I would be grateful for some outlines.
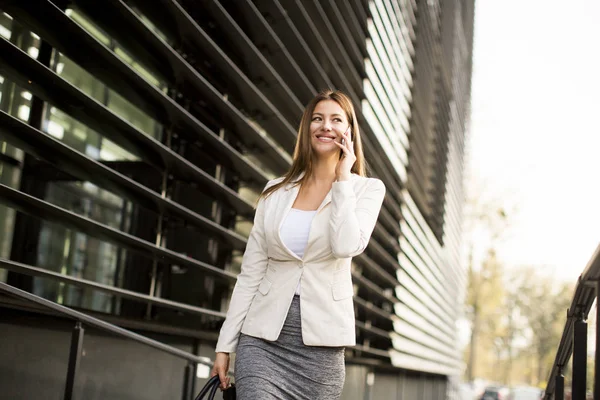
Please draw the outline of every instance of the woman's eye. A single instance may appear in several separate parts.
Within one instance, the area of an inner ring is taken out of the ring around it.
[[[335,122],[341,123],[343,121],[339,118],[335,118],[334,121]]]
[[[319,117],[313,117],[312,121],[319,121],[322,119]]]

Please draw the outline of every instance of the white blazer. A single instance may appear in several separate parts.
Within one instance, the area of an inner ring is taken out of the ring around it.
[[[229,353],[236,352],[240,332],[270,341],[277,340],[285,320],[299,281],[301,286],[300,298],[302,335],[304,344],[314,346],[351,346],[356,344],[353,298],[354,292],[351,276],[351,258],[363,252],[366,248],[375,225],[385,194],[385,186],[380,180],[352,175],[352,180],[333,183],[332,188],[320,206],[312,222],[307,246],[302,259],[289,250],[280,237],[280,229],[299,192],[299,186],[287,185],[259,201],[256,212],[254,222],[243,258],[241,270],[236,282],[227,314],[219,335],[216,351]],[[280,182],[280,178],[267,183],[267,187]]]

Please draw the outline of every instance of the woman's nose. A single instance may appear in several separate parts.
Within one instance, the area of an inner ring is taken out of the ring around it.
[[[330,122],[328,121],[324,121],[322,126],[324,130],[328,131],[332,130],[332,127]]]

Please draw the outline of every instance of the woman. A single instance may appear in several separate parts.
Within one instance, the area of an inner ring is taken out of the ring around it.
[[[355,334],[351,258],[363,252],[374,228],[385,194],[385,187],[380,180],[365,177],[365,166],[359,130],[353,105],[348,97],[339,91],[327,90],[317,95],[308,105],[303,113],[291,168],[285,176],[269,182],[259,200],[254,221],[228,311],[216,347],[216,358],[212,376],[219,374],[222,388],[229,386],[228,375],[230,353],[236,352],[235,376],[238,400],[270,399],[338,399],[341,394],[345,376],[344,347],[355,345]]]

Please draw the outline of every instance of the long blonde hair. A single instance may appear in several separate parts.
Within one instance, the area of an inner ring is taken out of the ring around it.
[[[292,182],[294,186],[301,185],[311,177],[313,171],[314,157],[311,141],[310,128],[313,113],[318,103],[325,100],[332,100],[339,104],[346,114],[350,126],[356,161],[350,171],[361,176],[366,176],[366,163],[364,157],[360,132],[353,104],[349,97],[341,91],[328,89],[320,92],[309,102],[304,111],[300,124],[291,167],[284,176],[282,181],[266,189],[261,195],[261,197],[267,197],[274,192]]]

